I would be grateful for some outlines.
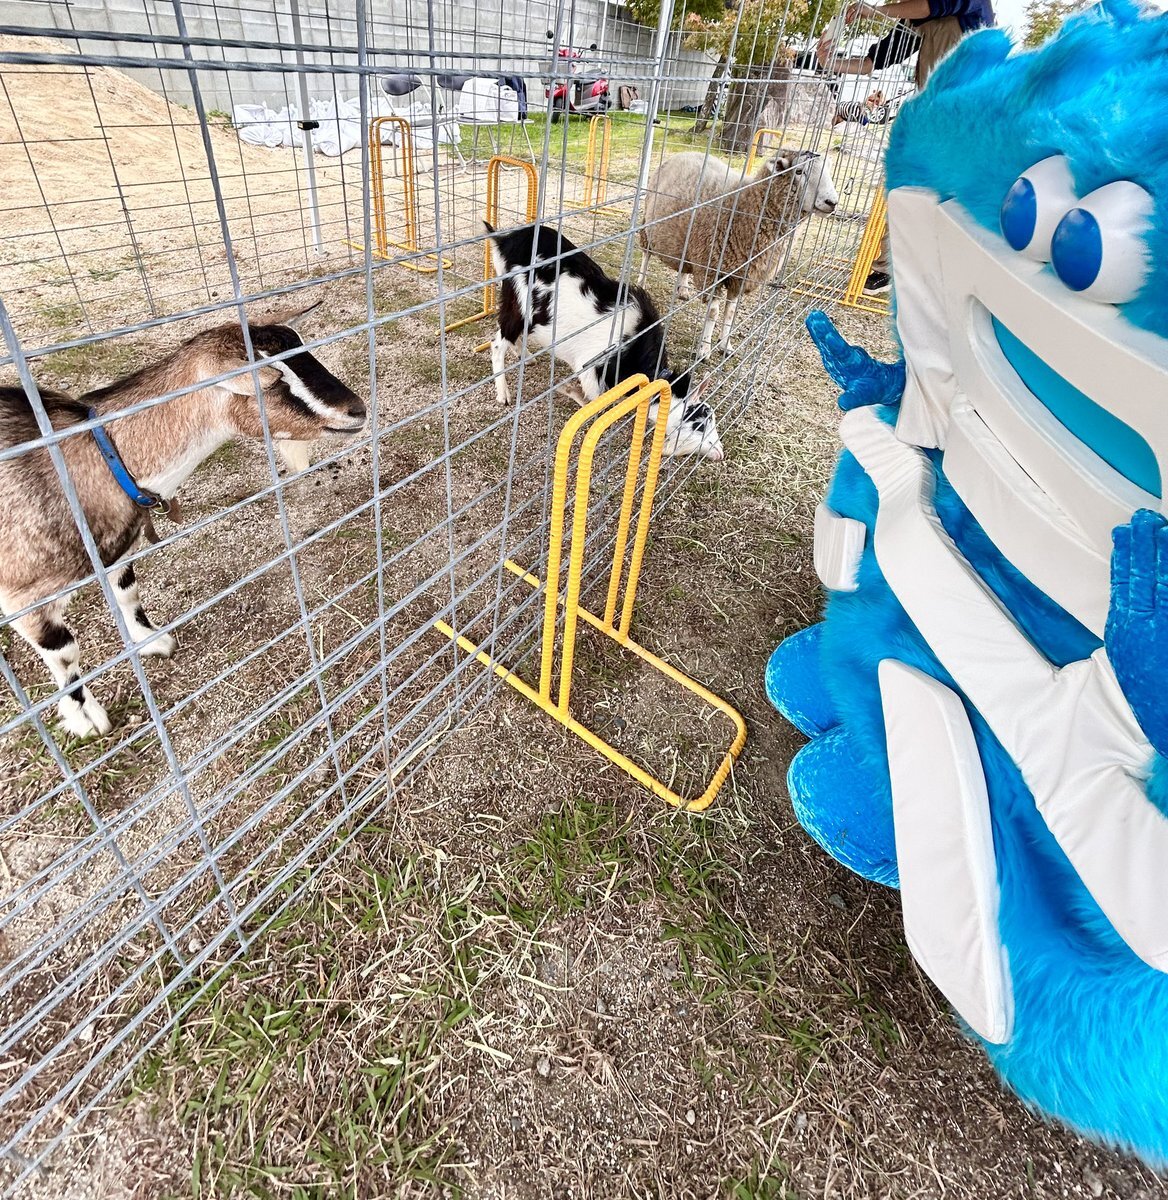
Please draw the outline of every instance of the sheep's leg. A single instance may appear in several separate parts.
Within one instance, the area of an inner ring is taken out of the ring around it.
[[[158,634],[155,627],[146,614],[142,605],[133,564],[127,564],[111,573],[111,580],[116,599],[132,638],[139,644],[138,650],[141,655],[150,655],[168,658],[173,654],[177,646],[177,640],[169,633]]]
[[[722,298],[720,292],[716,291],[711,297],[707,309],[707,313],[702,332],[699,353],[699,358],[708,358],[711,354],[714,328],[719,324],[722,310]]]
[[[506,359],[507,341],[500,330],[496,334],[491,344],[491,357],[492,369],[495,379],[497,400],[500,406],[508,406],[511,402],[510,389],[504,374]]]
[[[106,711],[85,686],[80,684],[79,650],[73,632],[61,621],[65,605],[57,601],[12,622],[16,631],[29,642],[45,662],[58,688],[66,692],[58,705],[58,712],[64,729],[70,734],[81,737],[109,733],[112,726]]]
[[[678,297],[681,300],[687,300],[691,298],[695,295],[695,290],[694,281],[692,273],[686,272],[679,272]]]
[[[732,296],[727,299],[724,309],[721,326],[721,338],[718,345],[718,350],[730,355],[733,351],[731,340],[736,311],[740,300],[740,296]]]
[[[640,267],[637,284],[642,287],[646,287],[648,278],[650,257],[647,251],[642,246],[641,253]]]

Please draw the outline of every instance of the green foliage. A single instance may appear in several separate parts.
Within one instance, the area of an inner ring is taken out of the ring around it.
[[[789,46],[792,40],[805,38],[812,33],[812,21],[821,24],[831,17],[827,7],[814,9],[804,0],[745,0],[740,6],[724,10],[716,20],[704,19],[692,11],[686,16],[684,45],[687,49],[704,51],[712,57],[720,59],[732,55],[737,64],[762,66],[773,63],[786,64],[792,58]]]
[[[673,27],[678,29],[683,13],[703,21],[717,22],[726,10],[725,0],[692,0],[688,5],[675,4],[673,16]],[[627,7],[638,24],[656,27],[659,14],[659,0],[631,0]]]
[[[1027,48],[1036,48],[1056,34],[1065,18],[1084,7],[1083,0],[1030,0],[1026,8],[1026,20],[1024,43]]]

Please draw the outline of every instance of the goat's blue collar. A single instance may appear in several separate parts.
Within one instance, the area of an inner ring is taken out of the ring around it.
[[[92,435],[102,456],[119,486],[135,505],[146,510],[158,511],[168,515],[171,503],[154,493],[139,486],[124,464],[112,440],[102,425],[95,425],[91,430]],[[88,419],[93,420],[99,419],[95,409],[89,408],[87,412]]]

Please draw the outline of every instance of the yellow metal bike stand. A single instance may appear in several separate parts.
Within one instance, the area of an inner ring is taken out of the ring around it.
[[[390,115],[374,118],[369,125],[370,182],[373,205],[372,231],[374,238],[374,247],[371,251],[372,256],[387,261],[396,261],[396,265],[423,274],[435,274],[439,266],[415,261],[397,261],[390,252],[391,248],[419,255],[417,240],[417,200],[415,184],[415,165],[410,125],[404,117]],[[380,130],[384,124],[396,124],[400,130],[402,155],[402,171],[404,194],[403,203],[405,227],[405,240],[401,242],[389,240],[387,234],[383,163]],[[365,248],[362,244],[348,241],[346,245],[363,252]],[[450,260],[443,258],[440,265],[448,269],[454,265]],[[422,257],[438,262],[438,254],[427,253]]]
[[[743,717],[733,706],[631,639],[629,632],[647,542],[671,396],[669,384],[639,375],[631,377],[572,415],[557,442],[549,539],[548,580],[546,584],[508,559],[506,568],[535,588],[545,587],[539,686],[535,688],[442,620],[435,620],[434,627],[491,670],[518,692],[667,803],[696,812],[710,806],[728,777],[748,735]],[[730,719],[736,733],[705,790],[698,797],[684,798],[571,715],[570,702],[577,633],[582,620]],[[614,423],[635,412],[634,424],[604,613],[600,617],[580,606],[593,457],[602,436]],[[622,579],[650,405],[655,398],[659,404],[622,600]],[[568,560],[567,588],[561,602],[560,579],[569,473],[575,439],[586,427],[576,464],[575,502]],[[564,617],[558,691],[553,700],[557,618],[562,607]]]
[[[494,228],[499,229],[499,178],[502,167],[507,166],[517,167],[524,172],[527,181],[526,202],[526,223],[530,224],[535,221],[538,209],[538,178],[535,167],[532,163],[509,156],[495,155],[488,161],[486,181],[486,196],[485,219]],[[483,306],[481,311],[469,317],[463,318],[445,326],[443,332],[447,333],[495,315],[497,311],[497,286],[494,280],[495,272],[492,260],[490,242],[484,242],[484,277]],[[474,347],[477,353],[489,348],[490,342]]]

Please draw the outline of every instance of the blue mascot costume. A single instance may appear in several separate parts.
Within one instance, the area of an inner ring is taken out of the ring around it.
[[[992,29],[966,38],[901,114],[890,140],[885,170],[901,362],[886,365],[845,342],[821,312],[807,323],[841,395],[843,452],[815,524],[815,566],[828,594],[824,620],[784,641],[766,671],[773,705],[810,739],[790,766],[789,789],[798,820],[827,851],[858,874],[900,889],[907,944],[1010,1086],[1030,1106],[1162,1166],[1168,1159],[1168,523],[1160,514],[1168,455],[1168,16],[1105,0],[1035,52],[1013,51],[1006,34]]]

